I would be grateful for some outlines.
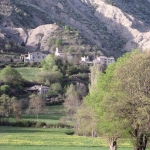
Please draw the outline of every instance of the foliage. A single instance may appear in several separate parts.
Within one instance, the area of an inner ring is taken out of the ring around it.
[[[62,74],[59,72],[58,71],[54,72],[44,71],[46,72],[39,72],[36,76],[36,81],[39,83],[44,84],[48,84],[46,85],[56,83],[61,81],[62,77]]]
[[[89,87],[89,91],[90,91],[89,95],[85,97],[84,103],[87,107],[91,108],[96,113],[97,121],[98,119],[97,125],[97,129],[100,135],[101,133],[109,138],[110,148],[112,144],[115,148],[116,147],[116,141],[117,139],[120,135],[121,130],[119,130],[118,126],[122,126],[120,122],[119,124],[117,119],[111,119],[111,117],[113,114],[113,112],[112,112],[108,114],[106,113],[107,109],[107,106],[105,111],[104,107],[103,109],[103,105],[104,97],[108,94],[106,93],[110,93],[111,88],[113,88],[112,83],[113,79],[114,71],[116,67],[116,64],[110,64],[107,68],[105,72],[103,74],[103,68],[100,66],[95,66],[92,68],[91,69],[91,83]],[[126,57],[123,57],[118,63],[123,61]],[[127,54],[126,56],[128,56]],[[115,144],[113,144],[114,142]],[[111,108],[111,105],[110,106]]]
[[[62,45],[62,39],[57,39],[55,40],[55,44],[58,48],[59,47]]]
[[[5,117],[9,117],[10,114],[13,113],[15,117],[16,120],[20,120],[22,114],[21,103],[19,102],[18,101],[15,97],[10,98],[8,95],[4,94],[2,96],[1,94],[0,101],[0,116]]]
[[[8,66],[2,70],[0,75],[1,75],[2,80],[6,83],[14,86],[19,85],[21,85],[23,81],[21,74],[15,69],[10,67],[11,66]]]
[[[1,86],[0,87],[0,93],[3,94],[8,94],[9,96],[10,92],[10,86],[8,85],[3,85]]]
[[[62,87],[60,83],[55,83],[51,84],[51,87],[48,93],[49,95],[53,95],[57,94],[62,93]]]
[[[44,70],[58,71],[58,69],[56,65],[55,60],[51,55],[47,55],[45,59],[41,62],[41,64]]]
[[[146,147],[148,138],[150,133],[149,130],[149,117],[150,107],[149,109],[150,101],[149,96],[150,83],[149,78],[150,70],[149,66],[150,62],[150,54],[148,53],[142,53],[138,51],[136,51],[131,53],[130,57],[129,57],[123,61],[118,60],[118,63],[116,64],[116,68],[114,72],[113,80],[112,84],[113,88],[111,88],[110,92],[105,96],[104,101],[104,105],[107,110],[107,114],[108,113],[114,114],[112,115],[112,119],[118,119],[122,124],[120,122],[120,127],[123,131],[127,131],[127,132],[131,137],[133,141],[133,144],[135,149],[144,150]]]
[[[7,117],[9,116],[11,109],[11,100],[8,95],[4,94],[0,96],[0,116]]]
[[[45,105],[45,101],[41,96],[37,95],[31,95],[30,98],[29,102],[29,106],[27,110],[27,113],[31,113],[36,114],[38,120],[38,118],[39,113],[41,113],[42,109]]]
[[[12,105],[11,103],[12,107],[11,105],[13,113],[15,117],[16,121],[20,120],[22,115],[22,105],[20,101],[18,101],[14,96],[13,98],[12,96],[11,101]]]
[[[77,109],[76,115],[75,113],[74,118],[75,133],[78,135],[88,136],[92,136],[95,137],[96,135],[96,128],[97,122],[95,114],[95,112],[91,109],[83,105],[81,106]]]
[[[77,92],[74,85],[72,83],[67,89],[65,96],[65,99],[64,106],[67,108],[68,114],[72,116],[76,111],[78,106],[82,104],[81,103],[78,98]]]

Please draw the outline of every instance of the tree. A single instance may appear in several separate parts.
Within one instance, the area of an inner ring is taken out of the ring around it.
[[[51,84],[58,82],[60,82],[62,78],[62,74],[58,71],[53,72],[45,71],[43,72],[41,72],[36,75],[36,81],[39,83],[44,84],[48,84],[46,83]]]
[[[95,65],[91,67],[90,70],[91,74],[90,75],[90,80],[89,89],[89,93],[92,93],[92,91],[96,91],[97,89],[97,83],[98,77],[102,71],[101,68],[102,67],[98,64],[93,64]]]
[[[56,39],[55,44],[57,47],[63,46],[62,45],[62,39]]]
[[[55,60],[51,55],[47,55],[45,59],[41,62],[41,64],[44,70],[47,70],[58,71],[58,68],[55,67],[57,67],[55,61]]]
[[[0,87],[0,93],[3,94],[8,94],[9,96],[10,92],[10,86],[8,85],[3,85],[1,86]]]
[[[10,67],[11,66],[8,66],[4,68],[1,72],[1,76],[2,80],[6,83],[14,86],[19,85],[21,85],[23,81],[21,74],[15,69]]]
[[[87,89],[85,85],[85,84],[78,82],[77,82],[75,86],[77,92],[78,98],[82,103],[83,98],[85,97],[87,93]]]
[[[116,127],[118,126],[117,122],[113,124],[110,122],[112,121],[110,118],[105,112],[103,108],[103,100],[106,93],[110,93],[109,92],[111,88],[111,83],[113,75],[113,73],[115,69],[115,64],[110,64],[104,74],[103,71],[103,66],[96,65],[91,68],[91,81],[89,87],[89,94],[85,97],[84,102],[84,104],[95,112],[97,120],[97,131],[105,136],[109,139],[109,142],[110,150],[116,150],[117,148],[117,139],[120,134],[117,132],[120,131]],[[118,130],[111,130],[113,129],[117,129]],[[111,115],[110,113],[109,115]]]
[[[68,114],[72,117],[75,113],[77,109],[77,107],[81,105],[81,102],[79,101],[77,93],[74,85],[72,83],[67,89],[65,96],[64,106],[67,108]]]
[[[22,107],[21,109],[22,106],[21,102],[17,100],[17,98],[16,97],[12,97],[11,100],[12,109],[13,113],[15,116],[16,121],[20,120],[22,115]]]
[[[81,135],[86,136],[92,135],[92,137],[95,137],[96,136],[96,132],[97,126],[96,128],[97,123],[96,116],[95,117],[95,112],[91,109],[83,105],[81,105],[77,110],[76,114],[74,116],[75,132],[77,135]]]
[[[37,120],[39,115],[39,114],[42,110],[42,109],[45,105],[45,101],[41,96],[37,95],[31,95],[30,98],[29,102],[29,106],[27,110],[28,113],[31,113],[36,114]]]
[[[134,150],[145,150],[149,136],[150,132],[150,123],[149,125],[150,119],[149,120],[150,110],[150,82],[149,78],[150,70],[149,63],[150,65],[150,54],[148,53],[141,52],[137,51],[131,53],[130,57],[123,62],[119,62],[116,64],[116,68],[114,72],[112,85],[113,87],[107,95],[105,96],[104,101],[104,108],[107,109],[107,113],[111,113],[114,114],[111,118],[115,120],[117,119],[121,122],[123,122],[120,127],[123,130],[127,132],[130,136],[134,146]]]
[[[12,97],[11,99],[8,95],[4,94],[2,96],[1,94],[0,101],[0,116],[5,117],[9,117],[10,113],[13,113],[15,116],[16,120],[19,120],[21,118],[22,112],[21,106],[21,102],[20,102],[15,98],[17,97]]]
[[[53,83],[58,82],[62,79],[62,75],[56,64],[56,62],[54,58],[50,55],[48,55],[41,63],[42,66],[44,70],[36,75],[36,78],[39,83],[45,84],[49,84]]]
[[[9,117],[9,116],[11,109],[11,100],[8,95],[4,94],[0,96],[0,115],[3,117]]]
[[[62,92],[62,87],[60,83],[53,83],[51,86],[50,90],[49,91],[50,96],[51,95],[58,94]]]

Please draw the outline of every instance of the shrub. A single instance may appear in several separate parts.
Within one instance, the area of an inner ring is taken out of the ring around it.
[[[44,122],[37,122],[35,126],[36,128],[40,128],[46,126],[46,123]]]

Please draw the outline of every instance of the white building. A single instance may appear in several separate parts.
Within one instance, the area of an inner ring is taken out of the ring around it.
[[[81,62],[88,62],[89,61],[89,57],[87,56],[88,57],[85,56],[83,57],[81,57]]]
[[[115,62],[115,58],[113,57],[99,56],[98,57],[97,56],[95,60],[92,61],[95,63],[104,64],[108,65],[114,62]]]
[[[43,60],[47,55],[40,52],[32,52],[34,53],[30,53],[23,55],[21,55],[21,59],[24,59],[24,62],[39,62]]]
[[[69,53],[60,53],[58,49],[59,48],[56,48],[55,55],[56,56],[60,57],[61,58],[66,58],[68,60],[72,60],[73,58],[73,56]]]
[[[81,63],[85,63],[89,66],[93,65],[93,61],[90,61],[88,56],[83,56],[85,57],[81,57]]]

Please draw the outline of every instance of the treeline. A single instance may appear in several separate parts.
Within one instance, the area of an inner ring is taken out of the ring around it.
[[[106,70],[103,71],[102,67],[97,65],[93,66],[91,70],[91,82],[89,86],[89,93],[84,99],[83,103],[76,110],[73,117],[75,130],[76,134],[87,136],[91,135],[94,136],[104,136],[108,138],[109,142],[110,150],[117,150],[117,138],[129,138],[132,142],[134,150],[145,150],[146,148],[150,133],[150,70],[150,53],[142,52],[137,50],[130,53],[127,53],[117,60],[117,62],[109,65]]]

